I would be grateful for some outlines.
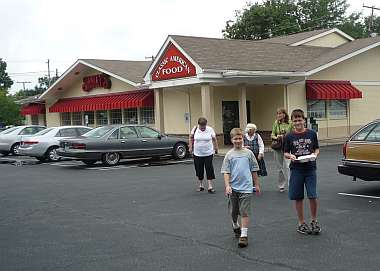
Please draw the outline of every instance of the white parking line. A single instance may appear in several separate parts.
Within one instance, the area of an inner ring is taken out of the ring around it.
[[[347,196],[358,197],[367,198],[380,199],[380,197],[375,196],[363,195],[356,194],[342,193],[337,193],[340,195]]]

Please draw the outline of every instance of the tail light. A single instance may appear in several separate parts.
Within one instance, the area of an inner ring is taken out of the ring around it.
[[[343,146],[343,150],[342,148],[344,158],[346,159],[347,151],[347,142],[345,142]]]
[[[22,143],[20,144],[25,145],[32,145],[40,143],[37,141],[22,141]]]
[[[80,143],[72,143],[71,148],[74,149],[86,149],[86,144]]]

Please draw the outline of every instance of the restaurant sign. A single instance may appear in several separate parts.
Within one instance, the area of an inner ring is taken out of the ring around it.
[[[152,76],[152,81],[156,81],[187,77],[196,76],[196,69],[194,65],[171,43],[170,43],[165,53],[153,71]]]
[[[97,74],[99,75],[94,75],[85,77],[83,78],[82,89],[84,91],[88,92],[96,88],[101,88],[110,89],[111,87],[111,81],[108,75],[106,74]]]

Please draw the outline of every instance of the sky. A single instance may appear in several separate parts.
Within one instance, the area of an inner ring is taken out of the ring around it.
[[[57,68],[59,76],[79,58],[115,59],[122,60],[145,60],[150,56],[155,56],[168,35],[173,34],[221,38],[227,21],[235,19],[235,11],[240,10],[246,6],[248,0],[193,0],[189,1],[179,0],[68,0],[61,1],[54,0],[0,0],[0,25],[1,29],[0,48],[0,57],[7,62],[7,71],[14,83],[10,91],[13,93],[23,88],[22,81],[32,82],[24,84],[26,88],[33,88],[37,83],[37,79],[47,74],[48,67],[46,61],[50,60],[51,77],[55,74]],[[374,5],[380,7],[380,0],[348,0],[350,6],[349,12],[362,10],[363,3],[369,6]],[[371,10],[365,9],[363,13],[368,16]],[[380,11],[376,13],[380,16]]]

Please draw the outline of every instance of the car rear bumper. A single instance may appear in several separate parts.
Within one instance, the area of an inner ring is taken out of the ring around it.
[[[19,154],[21,155],[35,157],[41,157],[45,155],[46,150],[42,149],[35,148],[31,147],[32,148],[26,148],[20,147],[19,150]]]
[[[57,150],[57,154],[62,157],[73,158],[79,159],[82,160],[100,160],[102,155],[102,153],[95,152],[91,152],[79,150],[65,150],[61,148],[60,148]]]
[[[380,168],[366,167],[362,167],[343,165],[338,165],[338,172],[341,174],[345,175],[359,178],[366,181],[380,181]]]

